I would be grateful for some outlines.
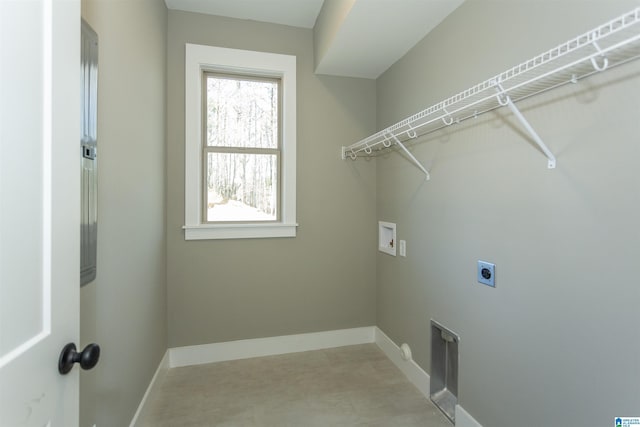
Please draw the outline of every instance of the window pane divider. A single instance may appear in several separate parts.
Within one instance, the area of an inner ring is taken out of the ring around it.
[[[224,147],[208,146],[203,148],[206,153],[219,153],[242,154],[255,154],[276,155],[280,153],[280,150],[276,148],[265,148],[243,147]]]

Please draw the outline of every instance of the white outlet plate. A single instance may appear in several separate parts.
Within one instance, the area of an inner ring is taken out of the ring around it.
[[[477,278],[478,282],[484,284],[488,286],[495,287],[495,264],[479,260],[477,264]]]
[[[399,253],[401,257],[406,257],[406,241],[404,240],[400,240],[399,243]]]

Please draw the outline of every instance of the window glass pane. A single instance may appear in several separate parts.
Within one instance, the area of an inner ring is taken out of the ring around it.
[[[274,221],[278,219],[277,181],[278,173],[278,154],[272,154],[208,153],[206,169],[206,216],[208,222],[227,221]]]
[[[206,81],[207,92],[206,109],[206,146],[227,147],[278,148],[278,132],[279,82],[275,80],[252,80],[207,74]]]

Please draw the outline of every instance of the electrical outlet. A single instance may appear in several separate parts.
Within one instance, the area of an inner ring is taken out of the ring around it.
[[[478,282],[495,288],[495,264],[483,261],[478,261],[477,266],[477,278]]]

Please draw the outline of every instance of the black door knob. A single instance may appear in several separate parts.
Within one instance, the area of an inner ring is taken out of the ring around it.
[[[75,344],[69,342],[63,349],[59,357],[58,368],[60,374],[64,375],[70,372],[74,363],[80,363],[81,368],[85,370],[92,369],[98,362],[100,355],[100,347],[94,343],[87,345],[81,352],[77,352]]]

